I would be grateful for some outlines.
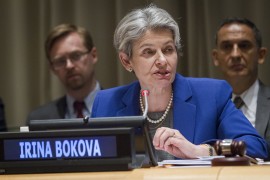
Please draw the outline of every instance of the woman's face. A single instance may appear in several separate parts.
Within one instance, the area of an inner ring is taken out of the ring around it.
[[[175,46],[172,32],[169,30],[147,30],[145,35],[133,43],[132,56],[130,60],[130,66],[135,73],[140,83],[142,88],[146,88],[151,90],[158,89],[171,88],[171,85],[174,80],[176,72],[178,58],[177,51]]]

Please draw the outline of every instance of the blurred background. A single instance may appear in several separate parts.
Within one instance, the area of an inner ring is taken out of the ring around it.
[[[0,0],[0,95],[4,102],[7,124],[10,130],[16,129],[20,126],[24,125],[28,113],[34,108],[64,94],[63,86],[56,77],[49,70],[44,50],[44,42],[49,31],[56,25],[63,23],[70,23],[86,27],[91,33],[98,51],[99,60],[96,69],[97,77],[103,88],[108,88],[129,83],[135,79],[132,74],[125,71],[120,64],[113,45],[113,36],[114,30],[117,24],[123,16],[131,10],[136,8],[140,8],[153,3],[169,12],[176,20],[179,24],[183,49],[183,56],[179,57],[178,72],[185,76],[202,77],[220,78],[220,75],[212,62],[211,55],[211,51],[214,46],[214,35],[218,26],[223,18],[230,17],[246,17],[253,21],[261,31],[263,39],[263,46],[270,48],[270,26],[268,18],[270,17],[270,0],[152,0],[41,0]],[[269,56],[267,56],[266,62],[260,68],[260,78],[265,84],[270,85],[270,67]]]

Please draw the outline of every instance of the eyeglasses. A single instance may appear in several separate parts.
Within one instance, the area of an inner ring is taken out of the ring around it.
[[[73,64],[78,63],[83,57],[85,55],[88,53],[89,53],[89,51],[83,52],[77,51],[75,52],[69,53],[68,55],[53,59],[51,61],[52,66],[56,69],[61,69],[65,67],[66,67],[67,63],[68,58]]]

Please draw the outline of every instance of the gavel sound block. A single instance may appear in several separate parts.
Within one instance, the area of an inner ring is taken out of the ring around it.
[[[224,140],[219,140],[215,142],[214,148],[217,154],[218,155],[222,155],[226,157],[222,158],[216,158],[211,161],[212,166],[248,166],[250,165],[250,161],[249,158],[245,157],[246,151],[246,146],[244,142],[242,141],[235,141],[230,139],[226,139]]]

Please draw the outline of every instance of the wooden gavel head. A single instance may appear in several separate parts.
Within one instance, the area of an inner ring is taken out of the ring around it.
[[[239,155],[240,156],[244,156],[246,153],[246,145],[244,141],[237,141],[230,139],[225,139],[223,140],[219,140],[214,144],[214,148],[218,156],[219,155],[224,155],[226,157],[231,157]]]

